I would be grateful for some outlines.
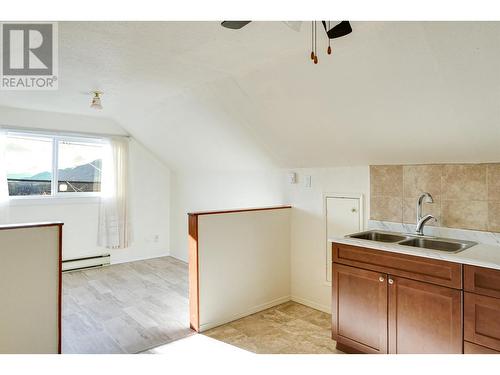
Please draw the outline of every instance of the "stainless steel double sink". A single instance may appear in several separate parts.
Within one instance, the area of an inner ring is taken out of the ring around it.
[[[478,244],[476,242],[461,240],[426,236],[422,236],[407,234],[374,230],[346,235],[345,237],[349,238],[390,243],[406,246],[420,248],[442,251],[450,253],[457,253]]]

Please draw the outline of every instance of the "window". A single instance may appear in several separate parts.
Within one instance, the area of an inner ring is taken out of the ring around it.
[[[102,166],[102,161],[104,150],[104,141],[96,138],[80,138],[38,134],[10,132],[7,134],[6,151],[6,159],[9,194],[12,197],[41,196],[85,196],[98,194],[101,190]]]
[[[6,145],[6,164],[9,196],[37,195],[51,195],[52,189],[52,167],[53,139],[44,137],[32,137],[12,136],[8,135]]]

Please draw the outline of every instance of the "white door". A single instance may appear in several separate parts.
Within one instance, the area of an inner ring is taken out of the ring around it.
[[[332,255],[330,242],[328,242],[328,238],[335,237],[340,237],[363,230],[363,221],[361,209],[362,207],[361,197],[343,197],[325,196],[326,214],[327,241],[326,258],[327,281],[330,282],[331,280]]]

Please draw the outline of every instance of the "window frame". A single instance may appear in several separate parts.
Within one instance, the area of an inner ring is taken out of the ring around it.
[[[105,145],[109,142],[106,138],[95,136],[76,135],[45,132],[18,130],[7,130],[7,139],[11,136],[18,137],[35,138],[50,138],[52,141],[52,161],[51,170],[52,174],[51,185],[51,195],[9,195],[9,200],[15,201],[32,200],[53,200],[79,198],[96,198],[101,197],[102,192],[58,192],[58,166],[59,162],[58,158],[59,154],[59,142],[76,142],[93,145]]]

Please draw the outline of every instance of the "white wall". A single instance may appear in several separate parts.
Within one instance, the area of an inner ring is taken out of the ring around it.
[[[130,145],[130,217],[132,232],[132,242],[130,247],[126,249],[111,250],[99,248],[97,242],[98,198],[66,198],[47,200],[40,199],[13,201],[10,208],[10,223],[59,220],[64,222],[63,233],[63,258],[67,259],[111,252],[111,262],[116,263],[168,255],[170,244],[170,170],[139,143],[131,138]],[[24,110],[0,107],[0,119],[1,125],[64,131],[101,133],[122,135],[127,133],[112,120],[94,117]],[[158,240],[154,242],[157,234]]]
[[[203,331],[239,318],[288,301],[290,296],[290,209],[271,210],[205,215],[198,215],[198,245],[200,301],[199,309],[200,330]]]
[[[0,229],[0,298],[2,305],[0,312],[0,354],[34,354],[38,353],[53,354],[58,353],[59,317],[59,225],[53,225],[44,227],[30,228]]]
[[[171,191],[172,203],[171,220],[172,224],[171,229],[172,240],[171,245],[171,255],[179,259],[187,261],[188,252],[187,247],[187,213],[195,211],[268,206],[287,203],[284,194],[283,186],[284,176],[281,170],[271,170],[267,171],[231,172],[215,172],[193,171],[185,173],[171,173]]]
[[[331,285],[326,280],[326,264],[325,260],[326,232],[323,193],[352,193],[363,194],[365,198],[365,220],[369,212],[369,167],[364,165],[359,167],[348,167],[297,169],[292,170],[298,173],[298,184],[286,184],[287,202],[292,205],[291,230],[291,299],[329,313],[331,309]],[[312,176],[312,188],[305,187],[304,182],[307,175]]]
[[[171,255],[183,260],[187,260],[187,212],[193,211],[284,204],[291,204],[290,266],[291,270],[291,297],[298,302],[329,312],[331,301],[331,287],[325,276],[325,253],[326,241],[323,193],[329,192],[352,193],[362,193],[365,198],[365,220],[369,214],[369,166],[359,166],[357,167],[344,167],[280,170],[238,173],[234,172],[208,172],[172,173],[172,203],[172,238]],[[287,184],[286,175],[288,171],[296,171],[299,179],[297,184]],[[312,175],[312,187],[308,188],[303,185],[307,175]]]

